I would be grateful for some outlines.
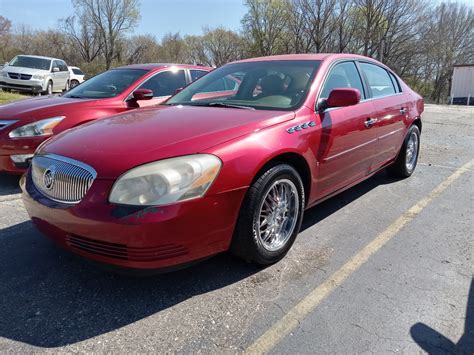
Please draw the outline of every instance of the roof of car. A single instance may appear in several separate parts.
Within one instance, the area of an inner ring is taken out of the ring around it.
[[[320,60],[345,58],[349,58],[370,59],[360,55],[353,54],[339,53],[318,53],[316,54],[295,54],[279,55],[259,57],[246,59],[234,62],[233,63],[249,62],[268,61],[275,61],[298,60]]]
[[[213,69],[207,67],[196,65],[183,64],[167,63],[146,63],[144,64],[135,64],[113,68],[116,69],[135,69],[152,70],[162,68],[171,67],[176,66],[174,67],[189,68],[202,68]]]
[[[17,56],[29,57],[32,57],[44,59],[51,60],[59,60],[63,61],[62,59],[51,57],[42,56],[34,55],[21,54]]]

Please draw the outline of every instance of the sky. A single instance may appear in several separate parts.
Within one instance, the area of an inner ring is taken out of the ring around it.
[[[228,29],[239,30],[240,22],[246,11],[242,0],[140,0],[141,6],[141,20],[133,34],[153,34],[159,39],[167,32],[179,32],[183,35],[188,34],[201,34],[204,26],[213,28],[221,25]],[[58,19],[72,15],[74,10],[70,0],[0,0],[0,15],[5,17],[12,21],[13,27],[23,24],[28,26],[32,29],[53,29],[57,27]]]

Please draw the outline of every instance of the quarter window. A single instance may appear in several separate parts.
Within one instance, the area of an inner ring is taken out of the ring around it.
[[[320,98],[327,98],[332,90],[338,88],[351,88],[358,89],[361,95],[361,98],[365,98],[364,90],[360,76],[354,62],[350,61],[346,62],[340,63],[334,66],[327,78],[320,96]]]
[[[365,63],[360,64],[362,70],[367,78],[368,85],[372,93],[372,97],[379,97],[383,96],[392,95],[396,93],[394,85],[387,71],[381,67],[373,64]]]
[[[152,90],[154,97],[168,96],[176,94],[177,89],[183,88],[186,84],[185,74],[184,70],[172,71],[167,71],[161,72],[152,77],[140,86],[140,88]]]
[[[199,70],[190,70],[191,78],[192,81],[194,81],[198,79],[207,73],[207,71]]]

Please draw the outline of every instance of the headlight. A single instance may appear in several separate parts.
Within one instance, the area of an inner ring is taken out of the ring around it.
[[[66,116],[57,116],[59,117],[54,117],[42,120],[25,125],[14,130],[9,133],[9,137],[12,138],[33,137],[38,136],[47,136],[53,134],[53,128],[61,122]]]
[[[45,75],[41,74],[36,74],[32,76],[33,79],[37,79],[41,80],[44,79]]]
[[[120,177],[115,183],[110,194],[109,200],[111,203],[140,206],[155,206],[171,204],[177,202],[202,197],[206,192],[218,174],[222,164],[219,158],[215,156],[207,154],[192,155],[168,159],[147,164],[138,167],[130,170]]]

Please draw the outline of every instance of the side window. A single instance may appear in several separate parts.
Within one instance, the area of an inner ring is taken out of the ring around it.
[[[140,86],[140,88],[153,90],[153,97],[167,96],[174,95],[177,89],[183,88],[186,84],[185,74],[184,70],[179,70],[177,71],[167,71],[161,72],[152,77]]]
[[[60,70],[63,71],[69,71],[67,66],[65,62],[63,61],[61,61],[60,64]]]
[[[58,71],[61,71],[61,66],[59,62],[60,61],[54,60],[53,63],[52,69],[56,67],[60,70]]]
[[[396,93],[395,88],[389,75],[387,71],[381,67],[373,64],[365,63],[361,63],[360,65],[367,79],[370,88],[372,93],[372,97],[379,97],[383,96],[392,95]]]
[[[191,78],[192,81],[194,81],[198,79],[204,75],[207,74],[207,71],[199,70],[190,70]]]
[[[355,63],[351,61],[345,62],[335,65],[331,70],[324,84],[324,86],[320,96],[320,98],[327,98],[332,90],[338,88],[351,88],[358,89],[361,95],[362,100],[366,97],[364,91],[361,79]]]
[[[397,93],[401,92],[401,88],[398,80],[395,75],[390,72],[389,73],[390,77],[395,88],[395,90]]]

